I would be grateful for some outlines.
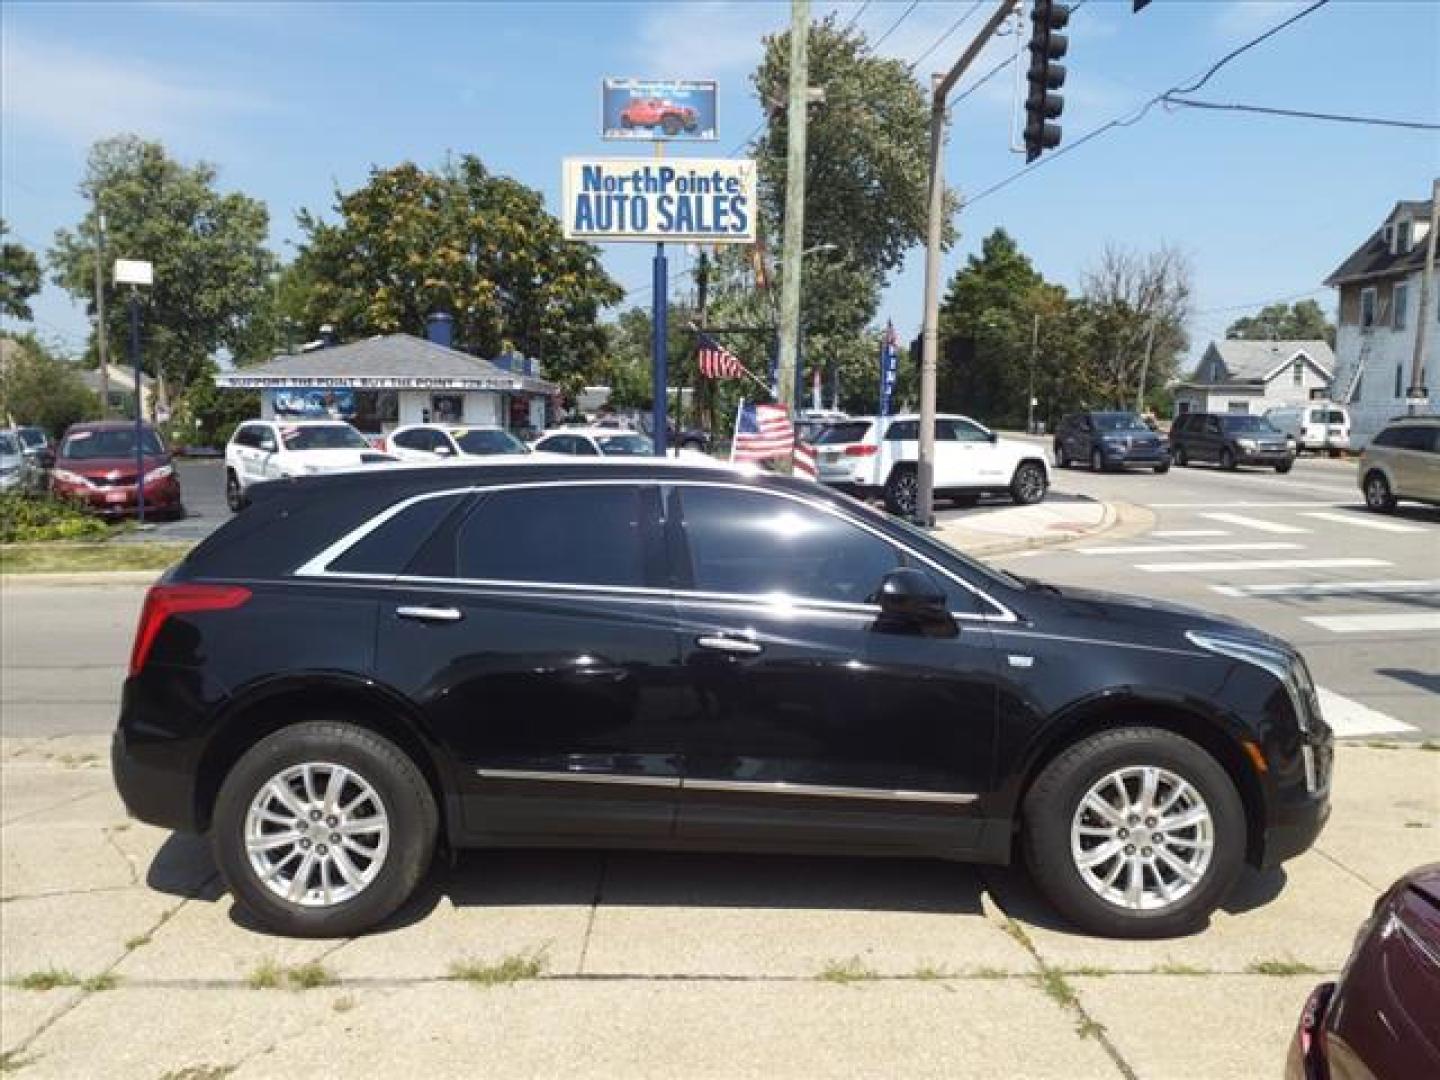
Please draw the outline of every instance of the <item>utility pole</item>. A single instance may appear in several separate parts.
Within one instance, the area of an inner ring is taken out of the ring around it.
[[[1156,328],[1157,317],[1152,315],[1148,327],[1146,350],[1142,364],[1137,392],[1136,411],[1137,415],[1143,415],[1144,409],[1144,398],[1149,366],[1151,362]]]
[[[1035,434],[1034,413],[1036,400],[1035,392],[1036,367],[1038,355],[1038,344],[1040,317],[1038,310],[1033,316],[1032,333],[1032,342],[1029,372],[1029,383],[1027,413],[1027,434]]]
[[[937,364],[941,244],[943,235],[945,188],[943,170],[943,152],[945,137],[946,103],[949,93],[985,45],[1017,7],[1019,0],[1002,0],[997,9],[948,73],[932,76],[932,100],[929,161],[930,175],[928,202],[920,399],[919,450],[917,468],[918,491],[915,517],[924,526],[933,524]]]
[[[103,270],[105,217],[100,207],[100,198],[98,188],[93,195],[96,222],[95,282],[96,338],[99,366],[100,417],[105,419],[109,413],[108,372],[108,355],[104,300]],[[137,383],[135,390],[138,410],[140,389]]]
[[[1434,293],[1434,278],[1437,244],[1437,233],[1440,229],[1440,177],[1432,180],[1432,196],[1425,265],[1422,274],[1410,384],[1407,390],[1407,411],[1412,414],[1418,413],[1428,397],[1428,388],[1424,385],[1426,349],[1429,329],[1434,318],[1430,311]]]
[[[806,170],[806,132],[808,99],[808,56],[809,0],[792,0],[792,10],[787,121],[788,140],[779,347],[777,374],[777,400],[788,408],[794,409],[799,345],[804,233],[804,213]],[[790,463],[786,458],[781,465],[781,471],[790,472]]]

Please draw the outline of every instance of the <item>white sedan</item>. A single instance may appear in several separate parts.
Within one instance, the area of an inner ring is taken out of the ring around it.
[[[431,424],[401,426],[387,435],[381,448],[404,462],[433,462],[438,459],[449,460],[466,457],[485,457],[497,455],[518,455],[530,452],[523,442],[505,429],[489,426]]]

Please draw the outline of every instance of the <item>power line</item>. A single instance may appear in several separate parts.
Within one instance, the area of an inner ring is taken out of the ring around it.
[[[1440,130],[1440,124],[1428,122],[1325,113],[1236,103],[1219,103],[1179,97],[1167,93],[1162,102],[1168,106],[1178,106],[1208,110],[1234,111],[1267,115],[1417,130]]]
[[[912,0],[909,6],[883,34],[868,46],[868,52],[875,53],[883,42],[912,14],[919,5],[919,0]]]
[[[966,11],[926,49],[908,65],[908,70],[913,73],[920,63],[961,28],[964,24],[983,4],[985,0],[975,0],[974,4]]]
[[[866,0],[845,24],[843,29],[848,30],[853,27],[862,16],[874,0]]]
[[[1006,67],[1013,63],[1015,59],[1014,54],[1010,54],[995,65],[975,82],[951,101],[951,107],[957,105],[976,91]]]
[[[1296,294],[1252,302],[1197,310],[1191,313],[1194,316],[1217,314],[1264,307],[1279,303],[1288,303],[1313,296],[1318,293],[1325,291],[1327,287],[1321,286]]]
[[[1326,5],[1331,0],[1316,0],[1311,5],[1221,57],[1187,86],[1173,86],[1154,95],[1129,114],[1110,120],[1070,143],[1015,172],[986,188],[976,195],[962,201],[962,209],[995,193],[1019,179],[1074,150],[1113,129],[1132,126],[1143,120],[1154,106],[1164,101],[1167,96],[1179,93],[1188,93],[1200,88],[1217,72],[1244,53]]]

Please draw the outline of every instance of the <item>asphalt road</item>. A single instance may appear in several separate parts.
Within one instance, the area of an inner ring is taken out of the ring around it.
[[[1304,651],[1325,694],[1325,712],[1343,737],[1432,738],[1440,735],[1440,511],[1415,508],[1390,516],[1371,515],[1360,506],[1352,463],[1304,458],[1288,476],[1255,470],[1229,474],[1206,468],[1174,469],[1164,477],[1145,472],[1094,475],[1083,469],[1056,471],[1052,499],[1103,498],[1150,508],[1156,523],[1149,533],[1120,541],[1102,536],[1084,545],[995,559],[998,564],[1046,580],[1174,600],[1244,619],[1295,643]],[[142,585],[39,587],[7,586],[0,612],[0,735],[98,733],[112,729]],[[217,463],[186,463],[181,478],[193,519],[156,529],[212,527],[227,518]],[[945,510],[944,515],[1004,513],[1004,502],[988,502],[970,511]]]

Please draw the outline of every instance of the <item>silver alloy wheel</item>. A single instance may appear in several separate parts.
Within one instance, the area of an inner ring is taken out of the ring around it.
[[[1081,799],[1071,825],[1071,854],[1082,879],[1094,893],[1115,906],[1136,911],[1154,911],[1170,907],[1188,895],[1204,877],[1214,854],[1215,828],[1211,811],[1195,786],[1174,772],[1156,766],[1134,766],[1115,770],[1097,781]]]
[[[278,897],[303,907],[329,907],[351,900],[371,884],[384,865],[390,841],[390,824],[385,805],[374,787],[354,770],[334,763],[308,762],[285,768],[263,785],[252,800],[245,821],[244,840],[249,863],[259,881]]]
[[[1038,466],[1026,464],[1020,467],[1016,480],[1016,486],[1022,503],[1031,504],[1040,501],[1044,494],[1045,485],[1043,472]]]

